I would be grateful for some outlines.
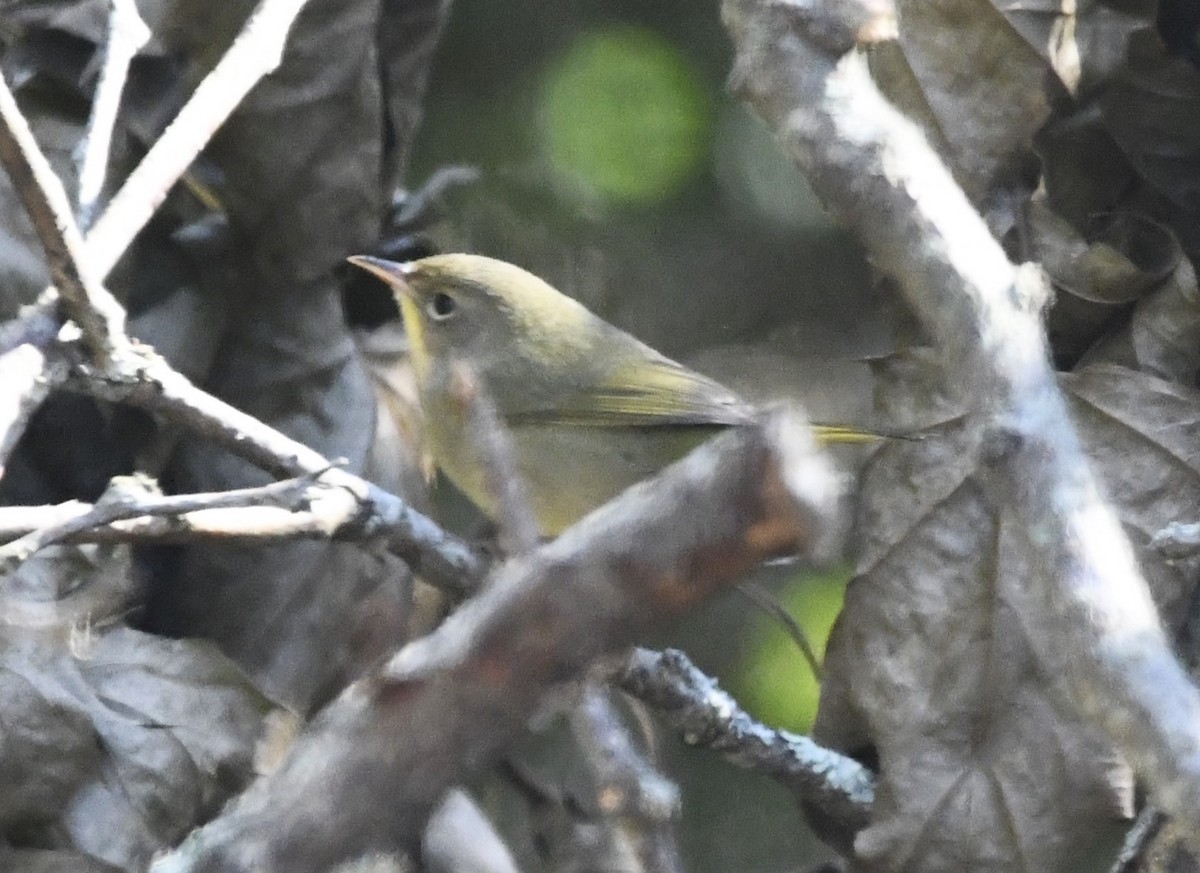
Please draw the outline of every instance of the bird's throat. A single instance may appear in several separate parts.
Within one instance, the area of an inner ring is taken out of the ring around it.
[[[429,374],[430,361],[423,330],[422,317],[418,304],[407,293],[397,293],[396,297],[399,303],[410,348],[410,357],[419,384],[424,382]]]

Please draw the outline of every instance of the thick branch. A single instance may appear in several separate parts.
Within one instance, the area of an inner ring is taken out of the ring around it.
[[[198,832],[174,854],[156,864],[155,873],[249,871],[303,873],[325,869],[366,849],[414,844],[431,809],[450,786],[465,781],[498,758],[547,694],[586,671],[594,659],[621,649],[652,626],[695,605],[769,556],[808,548],[836,492],[836,480],[794,418],[778,412],[758,424],[733,430],[592,514],[548,544],[503,566],[489,586],[432,634],[407,646],[377,673],[353,685],[319,716],[278,771],[252,788],[232,810]]]
[[[1041,571],[1031,582],[1040,588],[1068,656],[1055,659],[1064,666],[1074,702],[1104,728],[1151,786],[1158,804],[1200,835],[1200,694],[1172,654],[1148,590],[1118,519],[1103,499],[1071,423],[1051,366],[1039,310],[1049,294],[1037,268],[1013,266],[916,127],[886,102],[871,81],[863,59],[851,51],[858,36],[892,29],[891,9],[883,1],[804,4],[747,0],[726,0],[722,11],[738,50],[732,85],[775,129],[785,149],[807,173],[816,191],[864,240],[875,264],[896,281],[967,392],[993,415],[994,427],[985,449],[1000,499],[1025,526],[1028,549]]]

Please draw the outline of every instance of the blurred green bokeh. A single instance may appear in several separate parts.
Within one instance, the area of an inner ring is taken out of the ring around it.
[[[585,32],[576,38],[565,53],[545,70],[540,102],[542,146],[553,170],[569,192],[621,205],[654,203],[678,191],[708,155],[712,122],[712,99],[705,91],[700,76],[680,50],[649,29],[625,24]]]
[[[778,622],[763,615],[748,632],[748,643],[729,683],[731,692],[755,718],[774,727],[804,733],[810,731],[816,714],[820,690],[819,683],[792,637]],[[802,628],[818,658],[824,652],[830,631],[841,609],[850,573],[849,568],[840,568],[822,574],[807,573],[796,576],[775,592],[782,605]]]

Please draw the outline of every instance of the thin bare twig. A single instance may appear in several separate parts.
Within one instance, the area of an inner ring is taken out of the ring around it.
[[[823,676],[820,660],[803,628],[774,594],[753,581],[747,581],[737,585],[737,590],[764,613],[782,624],[786,632],[796,645],[810,668],[815,679],[820,682]]]
[[[137,52],[150,38],[150,31],[142,20],[133,0],[110,0],[110,12],[102,62],[87,128],[78,159],[78,174],[77,221],[84,231],[90,226],[94,218],[104,186],[110,157],[112,137],[130,64]]]
[[[1160,833],[1166,821],[1165,816],[1153,806],[1148,805],[1141,811],[1133,825],[1127,833],[1109,873],[1138,873],[1143,867],[1147,850]]]
[[[511,435],[503,423],[491,399],[481,387],[477,378],[466,362],[454,362],[452,389],[463,432],[469,435],[472,449],[485,472],[486,485],[497,506],[495,517],[501,548],[508,555],[520,554],[534,548],[539,540],[539,530],[532,508],[528,491],[518,469]]]
[[[152,481],[143,477],[117,477],[94,507],[76,503],[70,505],[83,511],[64,513],[59,520],[36,528],[29,533],[0,547],[0,574],[8,572],[46,546],[67,540],[87,531],[110,526],[119,521],[148,517],[180,516],[219,509],[258,507],[278,507],[292,509],[317,497],[312,490],[318,475],[310,475],[274,482],[264,486],[218,492],[163,496]],[[15,508],[19,513],[27,508]]]
[[[292,23],[308,0],[261,0],[240,34],[212,71],[204,79],[176,118],[166,129],[112,199],[87,236],[87,251],[97,275],[107,276],[121,255],[158,208],[171,188],[246,95],[260,79],[278,67]]]
[[[589,763],[596,782],[597,798],[601,813],[615,822],[617,831],[639,860],[641,873],[672,873],[684,870],[674,829],[680,810],[679,788],[663,776],[633,743],[629,734],[606,690],[589,683],[572,713],[571,722],[574,733]]]
[[[160,543],[187,543],[213,540],[242,543],[305,539],[349,541],[371,541],[386,536],[377,522],[364,522],[371,512],[343,488],[320,486],[310,492],[306,508],[295,509],[266,505],[253,505],[173,511],[171,506],[162,507],[161,514],[139,515],[101,525],[91,525],[64,536],[62,541],[69,544]],[[0,507],[0,541],[11,540],[45,527],[68,524],[93,511],[94,504],[73,501],[50,506]],[[461,598],[463,586],[445,582],[441,587]]]
[[[130,404],[159,415],[221,445],[274,475],[291,476],[323,473],[324,484],[342,489],[354,499],[356,509],[344,526],[339,524],[342,535],[349,536],[348,527],[359,537],[382,537],[391,549],[431,582],[460,597],[473,593],[485,575],[486,562],[481,554],[396,496],[342,469],[330,469],[332,463],[319,453],[193,385],[149,348],[135,344],[123,357],[120,372],[85,370],[68,382],[68,387],[103,399]]]
[[[826,204],[860,235],[878,269],[895,279],[927,333],[939,343],[947,366],[995,422],[982,450],[998,505],[1006,505],[1025,530],[1024,546],[1038,572],[1031,576],[1067,657],[1057,657],[1066,681],[1053,685],[1101,727],[1147,781],[1156,802],[1200,842],[1200,694],[1173,653],[1120,521],[1104,499],[1075,431],[1052,367],[1039,310],[1050,294],[1040,269],[1014,266],[919,130],[882,98],[856,48],[857,41],[895,34],[894,10],[884,0],[811,4],[745,0],[724,0],[723,16],[736,45],[733,87],[766,119]]]
[[[53,350],[46,350],[27,342],[0,356],[0,478],[4,473],[8,458],[18,442],[33,414],[53,389],[64,383],[69,373],[69,367],[64,357]]]
[[[124,331],[124,311],[101,285],[100,274],[87,262],[82,236],[74,220],[65,189],[39,147],[6,82],[0,76],[0,159],[13,182],[14,187],[32,221],[46,254],[52,278],[67,314],[80,327],[89,350],[97,361],[107,361],[113,353],[113,336]]]
[[[646,703],[679,730],[687,743],[721,752],[731,763],[777,780],[854,832],[866,824],[874,799],[875,777],[857,761],[813,743],[809,738],[769,728],[753,720],[712,678],[699,671],[681,651],[669,650],[659,653],[637,648],[615,682],[623,690]]]

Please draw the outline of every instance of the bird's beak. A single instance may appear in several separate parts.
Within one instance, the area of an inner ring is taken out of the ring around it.
[[[414,263],[400,263],[366,255],[355,255],[347,258],[348,262],[376,276],[392,287],[406,293],[411,293],[409,279],[419,270]]]

